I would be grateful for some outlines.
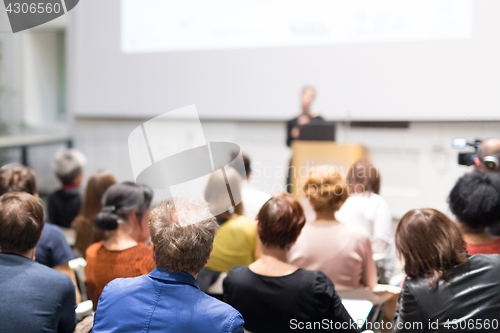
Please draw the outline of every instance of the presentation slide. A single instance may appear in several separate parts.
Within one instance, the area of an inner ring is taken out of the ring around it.
[[[77,116],[87,117],[148,118],[188,105],[196,104],[201,119],[284,120],[293,118],[300,110],[300,92],[305,85],[316,87],[317,95],[313,109],[329,120],[389,121],[394,120],[500,120],[500,79],[500,65],[500,44],[491,42],[494,32],[500,30],[500,2],[493,0],[355,0],[349,1],[327,0],[253,0],[174,1],[170,0],[85,0],[79,6],[68,35],[76,50],[70,58],[70,108]]]
[[[346,43],[362,43],[393,42],[472,38],[472,0],[437,1],[433,0],[408,1],[394,0],[309,0],[263,0],[245,1],[223,0],[195,0],[184,2],[172,0],[121,0],[121,46],[124,53],[186,51],[247,48],[319,45],[326,45]]]

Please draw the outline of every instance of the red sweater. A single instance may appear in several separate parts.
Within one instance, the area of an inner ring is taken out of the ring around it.
[[[480,254],[478,253],[485,254],[500,254],[500,237],[498,237],[494,242],[483,244],[473,244],[467,243],[468,253],[471,255]]]
[[[151,247],[141,244],[139,244],[131,248],[121,251],[111,251],[106,249],[101,241],[90,246],[86,252],[86,259],[87,263],[86,270],[86,285],[88,294],[93,303],[94,311],[96,310],[98,301],[104,287],[111,281],[117,278],[121,278],[134,277],[149,273],[155,268],[155,264],[152,260],[151,255]]]

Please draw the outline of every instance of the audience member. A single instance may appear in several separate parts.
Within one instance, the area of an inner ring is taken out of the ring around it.
[[[465,244],[457,226],[441,212],[433,209],[419,209],[410,211],[403,216],[397,227],[395,238],[397,251],[404,261],[404,270],[407,276],[402,289],[396,314],[393,332],[426,332],[449,331],[485,332],[489,330],[475,323],[483,323],[498,319],[500,311],[500,285],[497,280],[500,273],[500,256],[479,254],[467,257]],[[497,331],[496,326],[492,331]]]
[[[54,157],[52,164],[52,169],[62,184],[62,188],[51,194],[48,200],[48,218],[50,222],[64,228],[70,228],[72,222],[79,212],[81,205],[80,185],[83,179],[83,169],[86,163],[86,158],[81,152],[75,149],[65,149],[57,152]]]
[[[322,272],[301,269],[288,263],[286,256],[287,251],[296,240],[305,224],[305,217],[301,204],[288,194],[282,193],[274,196],[264,204],[258,215],[258,232],[262,245],[262,257],[247,267],[236,266],[229,271],[223,283],[225,299],[241,313],[245,319],[245,329],[254,332],[286,332],[291,331],[293,320],[300,322],[321,322],[326,319],[333,326],[340,324],[346,326],[345,332],[357,332],[357,326],[344,308],[331,280]]]
[[[36,261],[44,265],[60,271],[69,276],[75,285],[76,299],[78,303],[81,298],[78,289],[74,271],[70,268],[68,262],[74,258],[71,248],[68,244],[62,231],[59,227],[49,223],[45,223],[43,229],[41,237],[36,246]],[[25,166],[14,164],[10,164],[0,168],[0,196],[6,193],[19,192],[25,192],[38,198],[36,183],[36,179],[34,171]]]
[[[88,180],[84,198],[79,214],[72,223],[72,227],[76,232],[76,238],[74,247],[81,255],[85,256],[86,250],[92,244],[104,240],[105,236],[104,230],[97,227],[94,223],[97,214],[101,211],[102,207],[101,201],[106,190],[112,185],[118,182],[112,171],[106,170],[98,170],[90,176],[89,180]]]
[[[216,221],[211,214],[206,203],[201,199],[185,197],[177,197],[162,202],[151,214],[149,225],[152,239],[152,254],[157,266],[150,274],[130,279],[117,279],[108,284],[102,294],[95,316],[93,333],[118,331],[123,332],[188,332],[192,333],[211,332],[243,333],[243,318],[234,308],[201,292],[195,279],[208,260],[218,226]]]
[[[51,332],[68,333],[73,332],[76,322],[75,310],[76,306],[74,285],[69,277],[34,261],[36,244],[40,237],[44,226],[44,216],[43,209],[37,198],[27,193],[8,193],[0,196],[0,302],[1,306],[0,315],[0,332]]]
[[[336,220],[334,214],[342,205],[347,197],[347,189],[346,184],[334,167],[321,166],[311,169],[302,189],[316,213],[316,220],[306,224],[296,242],[292,247],[289,253],[289,260],[292,264],[302,268],[322,271],[332,280],[337,290],[346,290],[366,287],[373,288],[377,283],[377,274],[375,264],[372,255],[370,236],[366,230],[347,225]]]
[[[242,201],[244,208],[244,215],[252,219],[255,219],[260,209],[264,204],[271,196],[267,193],[256,189],[249,186],[251,178],[252,171],[250,158],[246,155],[242,153],[242,157],[244,165],[244,173],[240,173],[242,179],[246,178],[247,182],[242,183],[241,193]],[[236,170],[240,172],[237,168]]]
[[[336,219],[345,224],[363,228],[370,233],[373,253],[381,255],[385,258],[380,266],[381,270],[380,282],[387,283],[392,274],[395,257],[395,251],[393,239],[392,224],[392,216],[387,202],[379,195],[380,185],[380,175],[377,169],[367,160],[361,160],[354,164],[350,169],[347,176],[347,180],[349,196],[345,202],[335,214]]]
[[[500,139],[494,138],[490,138],[483,141],[478,148],[477,155],[474,160],[475,165],[476,169],[482,172],[493,172],[500,173]]]
[[[500,237],[489,235],[486,230],[489,227],[495,227],[500,221],[500,174],[492,173],[472,172],[460,178],[450,193],[448,200],[451,212],[457,217],[459,228],[466,243],[469,254],[473,255],[478,253],[493,254],[500,254]]]
[[[226,272],[236,265],[246,266],[255,261],[258,255],[257,238],[257,230],[255,221],[243,216],[243,204],[241,203],[233,207],[228,204],[228,194],[229,186],[227,186],[224,176],[221,172],[215,172],[209,179],[205,189],[205,198],[209,205],[211,212],[215,215],[220,228],[214,240],[213,249],[208,262],[206,268],[212,271],[219,272]],[[235,198],[241,198],[241,178],[237,171],[230,167],[226,167],[225,172],[227,179],[227,183],[231,185],[231,195]],[[216,215],[220,212],[224,213]]]
[[[144,274],[148,274],[155,266],[151,258],[151,249],[147,244],[150,239],[148,224],[150,213],[150,206],[152,199],[152,190],[147,187],[128,182],[111,185],[105,192],[102,202],[103,208],[96,218],[95,223],[97,227],[109,231],[110,235],[106,240],[91,245],[86,252],[86,284],[89,297],[92,301],[95,309],[103,289],[109,282],[117,278],[134,277]]]

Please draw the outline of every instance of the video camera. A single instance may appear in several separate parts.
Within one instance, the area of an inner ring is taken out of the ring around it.
[[[474,152],[459,152],[458,157],[458,164],[468,166],[474,165],[474,160],[477,155],[478,148],[482,141],[482,140],[477,139],[472,142],[468,142],[466,138],[455,138],[452,142],[452,147],[459,149],[465,148],[469,146],[474,148]]]

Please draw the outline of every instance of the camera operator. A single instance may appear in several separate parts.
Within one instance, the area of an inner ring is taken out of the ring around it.
[[[500,172],[500,139],[494,138],[490,138],[483,141],[479,146],[477,151],[477,155],[474,159],[475,168],[480,171],[485,172]]]
[[[483,141],[479,146],[477,150],[477,154],[474,160],[475,168],[480,171],[485,172],[500,172],[500,139],[492,138]]]

